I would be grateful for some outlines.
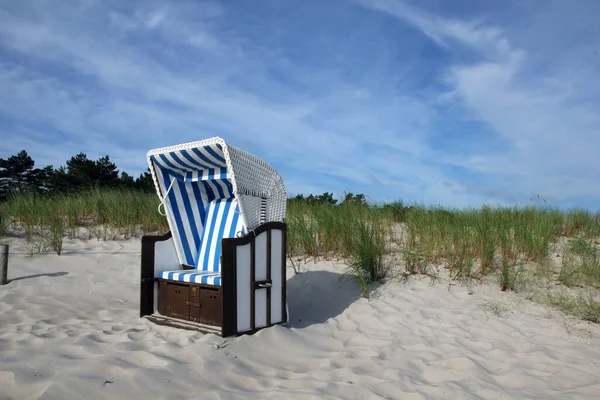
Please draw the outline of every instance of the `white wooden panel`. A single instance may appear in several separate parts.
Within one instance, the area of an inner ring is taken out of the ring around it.
[[[255,242],[255,281],[266,280],[267,276],[266,274],[267,270],[266,268],[267,258],[267,232],[263,232],[256,237]]]
[[[271,276],[272,280],[271,299],[271,323],[275,323],[282,322],[282,287],[281,289],[282,281],[282,242],[283,236],[281,230],[276,229],[271,231]]]
[[[267,280],[267,232],[263,232],[256,237],[255,244],[255,281]],[[267,325],[267,289],[257,289],[255,292],[255,328],[263,327]]]
[[[266,312],[267,300],[267,289],[257,289],[255,292],[255,328],[259,328],[267,326],[267,316]]]
[[[181,268],[173,240],[173,238],[167,239],[169,240],[155,242],[154,277],[158,277],[162,271],[170,271],[177,270]]]
[[[169,271],[181,269],[175,246],[172,236],[169,240],[154,242],[154,276],[155,278],[159,277],[162,271]],[[154,306],[153,312],[156,313],[158,306],[158,282],[154,282]]]
[[[237,246],[236,251],[237,265],[237,332],[243,332],[251,329],[251,323],[250,319],[251,315],[250,300],[250,289],[251,285],[250,278],[250,267],[251,253],[250,244],[242,246]]]

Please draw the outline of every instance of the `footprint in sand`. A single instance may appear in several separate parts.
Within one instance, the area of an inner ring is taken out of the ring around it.
[[[118,342],[122,340],[119,336],[111,334],[106,334],[103,332],[101,333],[93,333],[87,336],[92,340],[101,343],[113,344]]]
[[[114,332],[121,332],[125,330],[125,325],[123,324],[112,325],[111,330]]]
[[[161,367],[165,366],[169,363],[155,356],[150,353],[143,351],[134,351],[122,355],[117,358],[125,362],[134,366],[143,367]]]
[[[123,341],[123,342],[115,344],[115,349],[127,351],[140,351],[145,350],[150,347],[153,346],[151,345],[153,344],[140,341],[132,341],[134,342],[127,341]]]
[[[70,346],[65,348],[62,352],[63,356],[68,359],[75,360],[83,360],[89,358],[90,354],[81,346]]]
[[[47,339],[51,338],[52,339],[57,339],[69,337],[68,336],[65,332],[53,329],[46,332],[40,334],[36,334],[38,337]]]

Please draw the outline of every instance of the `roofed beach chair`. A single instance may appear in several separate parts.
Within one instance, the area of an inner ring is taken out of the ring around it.
[[[156,190],[167,218],[170,231],[161,236],[142,236],[140,317],[146,317],[157,323],[219,334],[223,337],[253,332],[264,327],[287,322],[286,281],[286,191],[280,175],[270,166],[258,157],[225,143],[223,139],[216,137],[203,140],[149,151],[147,157]]]

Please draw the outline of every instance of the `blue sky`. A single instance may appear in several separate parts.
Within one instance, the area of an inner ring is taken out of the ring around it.
[[[149,149],[217,136],[270,162],[282,175],[290,194],[362,192],[375,201],[395,200],[462,207],[487,204],[528,205],[532,196],[540,196],[553,206],[600,208],[600,29],[600,3],[594,0],[564,1],[365,0],[241,1],[42,1],[3,1],[0,13],[0,157],[7,157],[25,148],[39,165],[63,166],[68,158],[82,151],[95,159],[108,153],[121,170],[137,175],[146,168],[145,155]]]

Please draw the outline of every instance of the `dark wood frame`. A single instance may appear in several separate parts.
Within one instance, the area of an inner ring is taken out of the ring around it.
[[[145,317],[156,323],[175,327],[219,334],[223,337],[245,334],[251,334],[263,328],[255,328],[255,290],[267,289],[267,326],[287,323],[286,290],[286,224],[282,222],[268,222],[249,232],[243,237],[222,239],[221,254],[222,259],[221,268],[221,285],[219,292],[222,303],[222,309],[221,326],[200,324],[187,320],[154,314],[154,291],[156,282],[173,282],[154,277],[155,257],[155,244],[160,241],[169,240],[172,236],[171,232],[162,235],[142,236],[141,276],[140,303],[140,317]],[[236,247],[251,245],[250,274],[251,329],[243,332],[237,332],[237,255]],[[282,309],[281,322],[272,323],[271,306],[272,269],[271,246],[271,230],[282,230],[282,266],[281,277]],[[255,243],[256,237],[266,231],[267,236],[267,256],[266,260],[267,280],[255,281]],[[181,282],[176,282],[182,286],[214,289],[216,286]],[[181,269],[190,269],[183,265]]]
[[[140,317],[153,314],[154,310],[154,288],[156,280],[154,275],[155,259],[155,243],[168,240],[172,238],[172,233],[170,231],[162,235],[148,235],[142,236],[141,243],[141,274],[140,297]]]

